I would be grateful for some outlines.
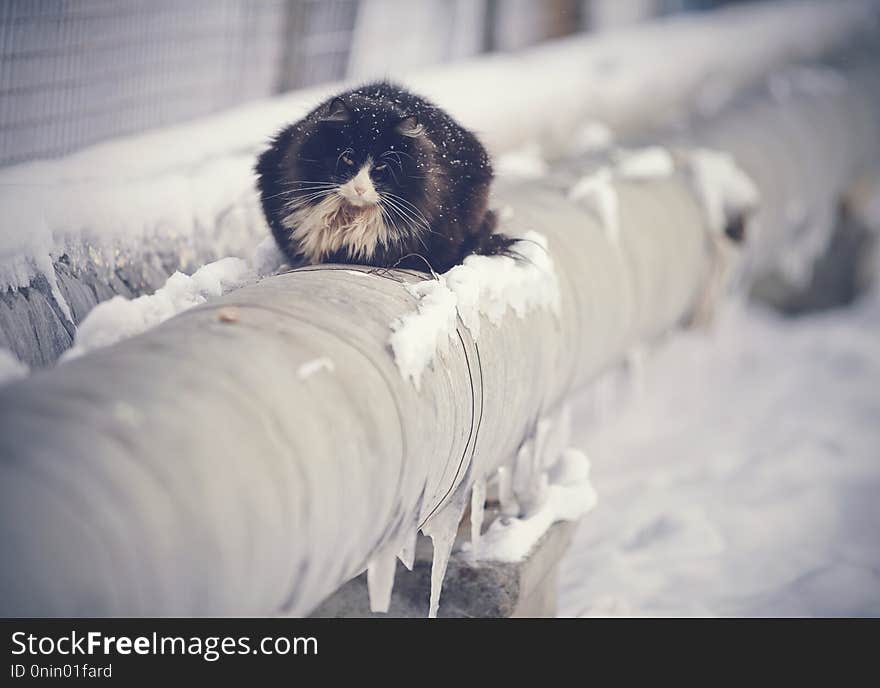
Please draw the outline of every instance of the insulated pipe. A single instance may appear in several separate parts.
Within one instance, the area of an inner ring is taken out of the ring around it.
[[[710,256],[702,212],[687,181],[679,177],[620,185],[621,222],[619,242],[611,242],[594,217],[554,190],[531,184],[498,189],[499,200],[514,209],[508,230],[531,228],[547,236],[562,294],[559,313],[537,309],[521,319],[509,311],[497,328],[484,320],[478,343],[460,324],[447,354],[423,375],[420,391],[400,375],[388,346],[391,323],[417,306],[403,283],[421,279],[403,272],[367,275],[336,267],[306,269],[272,277],[178,316],[146,333],[0,389],[0,549],[3,553],[0,596],[3,616],[304,614],[365,566],[374,552],[418,526],[472,476],[485,475],[513,453],[538,417],[638,342],[669,329],[686,316],[702,291]],[[302,364],[326,356],[334,367],[305,377]]]

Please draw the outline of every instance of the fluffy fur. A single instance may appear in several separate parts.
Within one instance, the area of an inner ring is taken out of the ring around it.
[[[488,207],[488,195],[493,171],[486,151],[474,134],[462,127],[439,107],[395,85],[383,81],[347,91],[321,104],[304,118],[279,132],[259,159],[256,168],[263,209],[275,239],[292,264],[328,262],[358,263],[387,267],[396,266],[445,272],[471,252],[488,254],[507,252],[513,240],[495,232],[495,215]]]

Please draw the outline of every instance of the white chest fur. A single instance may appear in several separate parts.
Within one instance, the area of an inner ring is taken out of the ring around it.
[[[297,208],[284,218],[283,225],[291,230],[291,239],[296,242],[304,257],[311,262],[318,262],[333,254],[345,250],[354,260],[370,260],[380,246],[386,248],[392,239],[383,217],[380,206],[376,203],[354,208],[340,193],[332,193],[316,205]]]

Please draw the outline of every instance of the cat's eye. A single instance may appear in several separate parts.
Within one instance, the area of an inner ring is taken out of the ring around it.
[[[346,155],[342,155],[340,159],[345,164],[349,166],[353,166],[354,165],[354,161]]]
[[[382,163],[384,164],[375,165],[374,170],[378,171],[382,171],[386,169],[387,169],[387,164]]]

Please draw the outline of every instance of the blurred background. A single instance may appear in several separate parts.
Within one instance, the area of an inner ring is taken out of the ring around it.
[[[328,81],[372,78],[491,52],[512,51],[576,33],[609,30],[662,15],[715,8],[728,0],[372,0],[3,0],[0,4],[0,165],[62,155],[112,137],[185,121],[248,101]]]

